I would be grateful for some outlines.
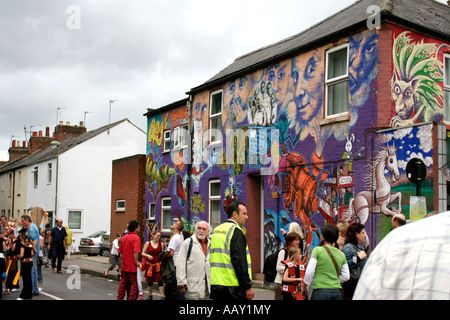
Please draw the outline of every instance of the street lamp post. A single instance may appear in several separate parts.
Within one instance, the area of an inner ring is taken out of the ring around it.
[[[59,147],[61,143],[57,141],[52,141],[51,144],[55,146],[56,146],[57,150],[56,165],[56,177],[55,186],[56,184],[55,191],[55,203],[54,214],[54,218],[58,217],[57,216],[57,212],[58,194],[58,185],[59,175],[58,177],[59,169]]]

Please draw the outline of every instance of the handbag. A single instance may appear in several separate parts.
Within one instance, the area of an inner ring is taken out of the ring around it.
[[[334,265],[336,270],[337,275],[338,279],[340,274],[339,269],[337,263],[334,257],[329,249],[325,244],[324,247],[325,251],[326,250],[332,261]],[[342,297],[344,300],[344,294],[342,284],[341,285],[341,291]]]
[[[39,256],[38,259],[38,264],[42,266],[43,264],[43,266],[48,265],[48,261],[47,257],[43,256]]]

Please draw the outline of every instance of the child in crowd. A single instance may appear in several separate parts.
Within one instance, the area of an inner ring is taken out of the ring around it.
[[[282,262],[286,264],[286,269],[283,276],[282,289],[283,300],[302,300],[304,299],[300,292],[302,287],[305,273],[305,268],[302,262],[302,249],[295,247],[291,247],[288,252],[289,259]]]

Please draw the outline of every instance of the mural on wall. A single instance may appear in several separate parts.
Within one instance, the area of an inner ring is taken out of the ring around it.
[[[397,127],[420,122],[433,121],[440,122],[443,118],[443,91],[442,87],[443,77],[443,61],[442,56],[443,50],[449,50],[450,46],[445,44],[429,43],[425,42],[425,39],[415,40],[413,35],[410,31],[405,31],[395,37],[392,54],[393,58],[394,71],[391,81],[391,93],[394,104],[395,116],[391,117],[391,127]]]
[[[347,212],[349,194],[353,193],[354,175],[362,176],[355,163],[366,156],[365,146],[361,144],[361,131],[352,131],[360,118],[360,109],[375,106],[376,84],[374,80],[378,74],[377,62],[378,38],[376,30],[368,30],[348,38],[349,120],[328,125],[321,124],[324,100],[324,71],[326,51],[331,46],[325,46],[286,60],[227,83],[223,88],[222,122],[224,134],[221,147],[216,156],[219,160],[217,167],[211,160],[209,147],[207,143],[209,92],[200,93],[195,96],[193,114],[193,149],[192,182],[197,185],[212,178],[223,177],[222,181],[232,181],[232,184],[223,184],[221,193],[224,205],[233,199],[246,197],[245,184],[236,183],[241,176],[257,173],[268,164],[275,168],[274,172],[266,176],[265,183],[268,189],[278,195],[276,200],[265,199],[265,224],[264,239],[282,245],[283,240],[278,228],[280,220],[268,213],[287,215],[282,219],[284,227],[287,221],[295,221],[304,226],[308,253],[319,241],[319,229],[325,223],[334,223]],[[236,144],[226,133],[227,129],[242,129],[249,140],[244,143]],[[346,198],[347,203],[337,206],[330,200],[332,192],[336,193],[336,198]],[[325,184],[326,180],[331,178],[330,174],[336,179],[341,176],[341,185]],[[286,209],[282,211],[274,208],[277,201]],[[321,202],[324,206],[329,205],[330,209],[319,211]],[[203,200],[209,196],[200,188]],[[233,156],[227,153],[230,148],[235,148]],[[245,162],[236,161],[243,153]],[[332,205],[339,212],[333,217]],[[271,130],[276,130],[278,135],[271,134]],[[263,254],[270,254],[270,247]],[[338,156],[335,150],[342,150]],[[328,142],[330,147],[324,148]]]
[[[380,146],[384,146],[388,145],[396,150],[399,177],[394,183],[390,183],[391,187],[391,194],[401,194],[401,202],[399,206],[395,200],[395,204],[387,207],[394,212],[400,212],[405,215],[408,220],[410,216],[410,196],[416,196],[416,186],[408,180],[406,173],[406,166],[411,159],[417,158],[423,161],[427,169],[425,181],[422,181],[421,194],[426,200],[427,212],[433,211],[434,183],[432,178],[433,168],[433,124],[419,125],[389,130],[376,135],[376,143]],[[378,228],[377,239],[379,240],[391,230],[390,215],[379,215],[377,223]],[[380,153],[384,148],[382,147]]]
[[[366,223],[369,217],[369,213],[380,212],[388,216],[392,216],[397,213],[401,213],[401,192],[391,193],[391,184],[396,182],[399,178],[399,172],[397,160],[397,150],[394,145],[382,147],[375,157],[374,162],[369,164],[365,177],[365,181],[369,189],[358,193],[355,198],[350,199],[349,206],[343,220],[348,221],[352,221],[357,217],[362,224]],[[398,208],[395,212],[389,206],[397,200]],[[390,175],[390,182],[386,176],[386,169]]]

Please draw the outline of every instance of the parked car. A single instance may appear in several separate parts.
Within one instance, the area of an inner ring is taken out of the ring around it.
[[[87,237],[83,238],[81,238],[79,248],[79,252],[83,254],[92,255],[96,255],[100,254],[100,244],[102,240],[102,236],[108,232],[105,231],[99,231]]]
[[[101,238],[100,246],[100,255],[104,256],[109,257],[110,253],[110,233],[108,232],[104,234],[103,234]]]

